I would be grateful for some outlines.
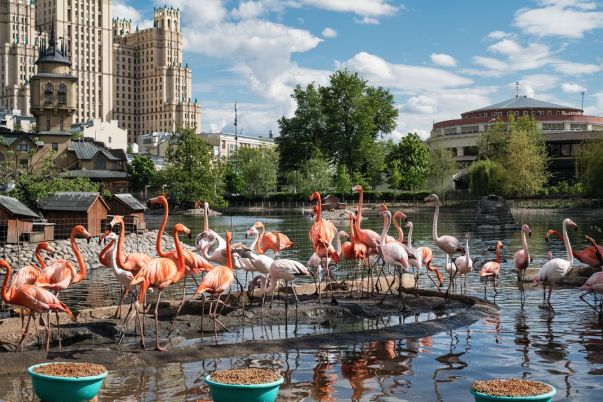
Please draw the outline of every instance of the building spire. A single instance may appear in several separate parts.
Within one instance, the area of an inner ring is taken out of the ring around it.
[[[519,81],[517,81],[515,82],[516,92],[516,98],[520,97],[519,96]]]

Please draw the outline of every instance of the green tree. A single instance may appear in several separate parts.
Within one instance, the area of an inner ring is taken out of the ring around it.
[[[349,174],[345,166],[339,165],[337,168],[336,173],[334,179],[334,186],[337,192],[341,194],[351,194],[351,189],[353,185]]]
[[[476,144],[478,148],[480,158],[484,159],[488,158],[495,159],[506,154],[508,145],[510,127],[513,126],[515,121],[513,116],[509,116],[508,122],[506,121],[498,120],[488,127],[477,139]]]
[[[227,170],[235,174],[231,176],[236,179],[240,188],[241,193],[255,196],[269,193],[276,190],[277,182],[277,173],[278,155],[275,149],[271,148],[239,148],[237,152],[228,163],[229,167]]]
[[[285,177],[287,181],[287,188],[291,191],[297,193],[310,193],[314,191],[325,192],[331,189],[334,172],[329,160],[319,155],[319,156],[306,160],[301,169],[296,170],[286,173]]]
[[[152,186],[156,173],[154,162],[152,160],[148,155],[136,155],[133,159],[128,169],[130,185],[134,191],[144,191],[146,186]]]
[[[496,162],[490,159],[485,159],[483,160],[478,160],[471,165],[468,171],[469,187],[472,194],[479,195],[486,195],[500,193],[506,175],[503,166]]]
[[[454,173],[458,170],[458,165],[451,150],[439,147],[431,149],[430,175],[437,180],[438,191],[443,194],[445,194],[445,190],[448,183],[447,178],[451,178]]]
[[[423,185],[430,171],[430,163],[431,154],[429,149],[416,133],[410,133],[397,144],[392,146],[390,152],[387,157],[388,166],[390,167],[389,174],[389,184],[394,188],[406,190],[413,190]]]
[[[515,128],[510,134],[506,158],[501,163],[504,168],[505,174],[505,178],[503,182],[503,193],[507,196],[515,197],[520,196],[532,196],[538,193],[544,186],[547,182],[549,176],[547,156],[545,145],[541,135],[534,122],[534,127],[527,126],[520,126]]]
[[[583,145],[581,154],[577,164],[577,168],[578,178],[586,193],[593,196],[602,197],[603,193],[603,135],[597,139],[585,142]]]
[[[166,153],[166,163],[163,169],[158,172],[157,185],[165,188],[174,199],[178,202],[192,201],[196,203],[206,201],[217,208],[227,205],[222,196],[224,191],[223,162],[214,160],[212,147],[207,143],[191,129],[185,128],[179,128],[169,141]]]

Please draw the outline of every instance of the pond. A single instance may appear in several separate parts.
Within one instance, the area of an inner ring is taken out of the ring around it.
[[[194,401],[210,399],[207,387],[203,383],[204,375],[218,368],[243,367],[267,367],[279,369],[286,379],[278,398],[284,401],[333,401],[337,400],[376,401],[467,401],[469,385],[476,379],[513,376],[541,380],[551,383],[558,391],[555,401],[599,401],[603,368],[603,327],[593,312],[578,298],[580,291],[571,287],[555,289],[552,299],[557,313],[550,318],[547,311],[539,308],[543,294],[540,288],[527,288],[525,306],[521,307],[515,273],[511,273],[513,253],[520,249],[519,232],[484,233],[472,232],[472,211],[443,209],[438,231],[462,238],[465,232],[471,232],[470,248],[472,256],[491,259],[495,253],[487,250],[498,240],[504,240],[503,256],[508,262],[502,264],[500,294],[494,299],[490,289],[488,297],[501,307],[498,314],[465,327],[423,338],[405,338],[376,342],[339,343],[336,338],[318,350],[290,349],[281,352],[202,361],[130,368],[111,372],[100,396],[101,400],[121,401],[146,400]],[[310,221],[309,216],[291,215],[241,216],[211,217],[210,226],[217,231],[234,230],[234,241],[250,242],[244,238],[244,231],[257,220],[262,220],[268,229],[284,231],[295,244],[294,248],[283,253],[283,257],[307,261],[311,253],[307,237]],[[535,210],[515,212],[516,222],[529,223],[533,233],[529,243],[534,266],[540,266],[546,261],[546,251],[550,249],[555,256],[565,256],[563,245],[555,239],[548,245],[543,239],[548,228],[561,229],[562,213]],[[599,241],[603,240],[603,217],[593,211],[573,211],[568,214],[578,225],[578,232],[569,234],[574,247],[580,249],[585,246],[584,234],[589,234]],[[434,265],[443,267],[443,255],[431,242],[432,207],[406,212],[415,225],[414,246],[429,245],[434,251]],[[23,376],[5,376],[0,379],[0,398],[13,401],[34,401],[29,379]],[[482,297],[484,291],[476,271],[469,278],[468,293]],[[203,225],[199,218],[174,217],[170,220],[182,222],[198,233]],[[362,225],[379,231],[383,221],[374,215],[366,218]],[[101,286],[111,280],[108,272],[100,272],[92,286]],[[75,292],[69,296],[72,303],[84,303]],[[161,217],[153,216],[147,220],[153,228]],[[420,287],[433,288],[423,277]],[[346,276],[346,269],[336,271],[340,277]],[[339,228],[347,230],[347,223],[341,223]]]

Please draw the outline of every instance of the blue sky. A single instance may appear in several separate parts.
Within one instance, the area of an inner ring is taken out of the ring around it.
[[[467,0],[459,1],[425,0],[405,1],[389,0],[165,0],[154,2],[139,0],[113,0],[113,16],[131,18],[143,28],[151,26],[153,7],[165,4],[180,8],[183,14],[182,30],[185,38],[185,60],[193,70],[193,95],[202,105],[202,130],[207,131],[233,131],[233,103],[239,102],[239,125],[245,135],[267,135],[269,129],[278,132],[277,120],[284,115],[291,115],[296,108],[289,95],[296,84],[327,84],[329,75],[337,69],[346,67],[361,74],[371,85],[388,87],[394,95],[400,114],[394,139],[413,131],[427,137],[433,121],[457,118],[463,112],[515,96],[515,82],[520,81],[520,94],[565,105],[580,106],[581,91],[585,91],[584,107],[587,114],[603,115],[603,54],[603,4],[588,0],[511,0],[499,1]]]

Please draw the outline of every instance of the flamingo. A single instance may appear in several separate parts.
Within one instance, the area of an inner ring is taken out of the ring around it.
[[[59,300],[56,296],[46,289],[33,285],[26,284],[19,288],[9,292],[8,287],[12,270],[7,261],[0,259],[0,267],[5,268],[6,274],[2,287],[2,298],[4,302],[28,309],[34,313],[39,313],[42,319],[46,332],[46,342],[45,349],[48,353],[50,340],[50,328],[42,313],[46,312],[55,311],[58,318],[58,311],[62,311],[66,313],[72,321],[75,321],[75,317],[66,305]],[[18,345],[18,350],[22,350],[24,339],[28,332],[32,315],[29,315],[26,326]]]
[[[226,265],[221,265],[217,266],[206,274],[194,293],[193,298],[195,298],[197,294],[209,293],[212,297],[211,299],[208,317],[212,319],[214,323],[214,336],[217,340],[217,334],[216,323],[226,329],[226,327],[217,319],[217,309],[219,302],[219,298],[225,291],[229,289],[235,279],[233,271],[233,267],[231,249],[230,243],[232,238],[231,232],[227,230],[225,244],[226,258]],[[216,295],[218,298],[212,313],[213,299]],[[203,320],[200,325],[203,329]],[[203,316],[204,311],[202,311],[202,320]]]
[[[585,247],[581,250],[572,249],[572,255],[579,261],[587,265],[595,267],[603,265],[603,254],[593,245]],[[555,230],[551,229],[546,232],[545,239],[548,243],[550,237],[554,236],[563,241],[564,241],[562,234]]]
[[[568,226],[577,230],[577,226],[570,218],[564,219],[562,228],[564,244],[566,249],[567,259],[559,258],[554,258],[546,262],[539,271],[532,282],[532,286],[536,286],[541,282],[543,286],[543,304],[546,293],[546,286],[549,286],[548,298],[545,300],[548,306],[549,312],[555,312],[550,300],[551,295],[554,284],[561,282],[567,275],[571,269],[573,261],[573,255],[567,231]]]
[[[398,236],[397,241],[403,244],[405,244],[403,231],[398,221],[398,220],[407,222],[408,220],[407,216],[401,211],[400,210],[396,210],[393,215],[393,224],[398,234]]]
[[[25,285],[33,285],[43,269],[47,267],[41,255],[41,251],[43,250],[52,255],[56,251],[46,242],[40,242],[37,246],[35,252],[35,257],[40,266],[30,265],[24,267],[17,270],[13,277],[9,290],[11,292],[20,288]]]
[[[275,253],[275,259],[278,258],[279,252],[292,247],[293,243],[286,235],[280,232],[268,232],[266,233],[264,224],[258,220],[253,227],[261,230],[260,234],[255,246],[255,252],[258,254],[264,254],[266,251],[271,250]]]
[[[467,232],[465,235],[465,255],[458,256],[454,260],[454,262],[450,262],[446,270],[452,277],[456,277],[456,275],[462,275],[463,279],[463,286],[466,292],[466,284],[467,276],[473,269],[473,261],[470,256],[469,244],[470,234]]]
[[[483,265],[480,271],[480,278],[485,278],[484,287],[484,297],[486,297],[486,287],[489,279],[492,278],[495,293],[498,293],[496,289],[496,280],[499,276],[500,270],[500,264],[501,260],[500,253],[500,249],[505,247],[501,241],[497,241],[495,251],[496,249],[496,261],[489,261]]]
[[[173,233],[177,256],[176,262],[170,258],[160,257],[154,258],[141,268],[141,269],[133,278],[129,286],[133,286],[140,284],[140,290],[139,299],[135,306],[135,310],[138,314],[138,305],[144,303],[145,294],[148,288],[152,287],[158,290],[157,298],[155,306],[155,329],[156,335],[155,350],[160,351],[166,351],[167,349],[160,346],[159,341],[158,309],[162,292],[170,285],[177,282],[186,276],[185,258],[182,252],[182,247],[178,236],[180,232],[190,236],[190,229],[179,223],[174,226]],[[141,341],[141,347],[145,350],[144,336],[144,332],[140,323]],[[144,321],[144,309],[142,321]]]
[[[592,238],[586,235],[585,237],[592,245],[592,246],[596,251],[595,253],[597,257],[603,266],[603,246],[601,246]]]
[[[465,252],[461,243],[457,238],[449,235],[438,236],[437,229],[439,210],[439,197],[435,194],[431,194],[424,199],[424,203],[431,202],[435,202],[435,209],[432,230],[432,239],[436,244],[446,255],[446,260],[445,267],[449,267],[449,261],[453,258],[451,257],[459,251],[462,255]],[[445,294],[447,299],[451,285],[454,280],[454,276],[451,276],[450,281]]]
[[[432,265],[433,254],[431,249],[426,246],[415,248],[414,257],[421,259],[421,262],[425,264],[427,276],[434,284],[437,288],[441,287],[443,283],[443,279],[441,274],[437,268]],[[410,221],[408,221],[405,226],[408,230],[407,242],[410,246],[412,243],[413,223]],[[429,274],[430,271],[435,272],[437,280],[439,285],[435,283]],[[398,232],[402,232],[401,227]],[[396,214],[394,212],[394,217]]]
[[[594,272],[580,288],[580,290],[586,291],[579,298],[589,305],[594,311],[598,313],[599,319],[600,321],[603,317],[603,300],[598,302],[598,306],[596,305],[598,301],[597,298],[597,294],[603,294],[603,272]],[[594,294],[595,299],[595,303],[594,305],[583,298],[590,293]]]
[[[122,303],[125,297],[130,289],[130,284],[134,276],[132,272],[119,268],[117,261],[117,247],[112,246],[115,245],[119,236],[115,232],[110,232],[106,235],[103,235],[104,239],[108,239],[110,242],[108,247],[110,251],[110,258],[111,258],[109,267],[113,269],[113,272],[116,279],[124,288],[116,310],[114,314],[114,318],[121,318],[121,311]],[[131,307],[133,303],[132,300]]]
[[[131,272],[134,274],[138,273],[141,269],[153,259],[151,256],[143,253],[133,253],[125,255],[123,250],[125,238],[125,224],[122,216],[116,215],[109,224],[110,227],[114,227],[115,225],[119,225],[119,236],[117,246],[117,263],[120,268]]]
[[[523,282],[526,270],[529,264],[530,258],[526,236],[526,232],[531,238],[531,228],[526,224],[522,224],[521,235],[522,249],[518,251],[514,254],[514,258],[515,268],[517,269],[520,281],[523,289]]]
[[[336,229],[332,222],[321,218],[322,204],[320,192],[313,192],[310,197],[310,201],[316,201],[317,203],[314,208],[315,216],[315,221],[312,225],[309,231],[309,238],[312,244],[314,251],[321,260],[326,258],[326,264],[325,269],[327,281],[330,281],[330,274],[328,264],[331,253],[335,262],[339,262],[339,257],[336,251],[332,247],[332,242],[336,233]],[[319,301],[321,297],[321,279],[319,274],[318,276],[318,287]],[[336,302],[334,296],[332,298],[332,302]]]
[[[274,261],[274,259],[265,254],[257,254],[253,251],[255,248],[258,240],[259,232],[254,224],[246,233],[246,238],[251,237],[253,238],[252,242],[248,248],[243,246],[235,248],[231,247],[231,253],[238,256],[238,262],[242,269],[248,272],[257,272],[268,275],[270,267]]]
[[[377,248],[377,252],[381,255],[385,263],[394,265],[400,268],[399,273],[399,293],[402,297],[403,308],[404,310],[404,302],[402,288],[402,272],[407,270],[409,267],[408,255],[406,249],[399,243],[397,241],[388,243],[386,241],[387,233],[390,226],[392,217],[391,212],[386,209],[379,211],[384,218],[384,225],[381,237],[381,241]]]
[[[364,191],[362,185],[357,185],[352,188],[353,192],[359,192],[359,202],[357,207],[357,211],[355,225],[355,231],[358,237],[358,240],[366,245],[368,249],[376,250],[380,243],[380,235],[374,231],[369,229],[361,229],[360,225],[362,218],[363,196]]]

